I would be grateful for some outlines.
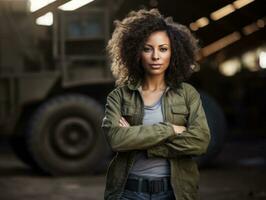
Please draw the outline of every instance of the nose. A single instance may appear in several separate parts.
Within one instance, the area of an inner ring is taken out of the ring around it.
[[[152,55],[152,59],[155,60],[159,60],[159,54],[157,50],[154,50]]]

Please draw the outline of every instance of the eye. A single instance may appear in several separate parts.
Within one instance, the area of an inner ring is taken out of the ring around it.
[[[164,47],[163,47],[161,48],[160,49],[161,52],[165,52],[169,49]]]
[[[145,52],[150,52],[152,49],[149,47],[144,47],[143,50]]]

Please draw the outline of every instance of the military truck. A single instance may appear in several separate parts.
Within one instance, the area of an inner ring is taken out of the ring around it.
[[[63,11],[53,7],[45,8],[33,13],[28,12],[28,0],[14,1],[0,1],[0,4],[0,89],[0,136],[7,136],[14,151],[21,160],[33,167],[53,175],[70,175],[82,173],[91,173],[96,172],[105,167],[111,153],[110,149],[101,131],[100,125],[103,115],[106,96],[114,86],[114,80],[110,72],[108,61],[104,50],[111,33],[113,14],[121,1],[110,4],[111,1],[98,0],[75,11]],[[212,98],[202,92],[203,102],[213,136],[208,155],[200,159],[204,163],[216,155],[220,148],[223,140],[226,127],[222,111]],[[42,27],[35,24],[36,18],[48,11],[47,9],[53,9],[53,27]]]

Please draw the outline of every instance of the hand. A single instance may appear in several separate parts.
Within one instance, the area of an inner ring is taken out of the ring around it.
[[[180,134],[184,131],[186,131],[186,127],[184,126],[180,126],[172,124],[173,127],[176,134]]]
[[[122,117],[121,117],[119,121],[119,126],[122,127],[130,127],[129,123]]]

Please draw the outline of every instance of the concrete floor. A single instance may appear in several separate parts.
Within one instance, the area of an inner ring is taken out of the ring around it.
[[[222,152],[213,163],[211,167],[207,168],[201,170],[200,194],[202,200],[266,200],[266,138],[262,139],[258,139],[236,140],[228,142]],[[77,177],[56,177],[43,176],[34,172],[28,167],[18,160],[9,149],[0,148],[0,200],[77,200],[98,200],[103,199],[103,195],[105,178],[104,175],[87,176]]]

